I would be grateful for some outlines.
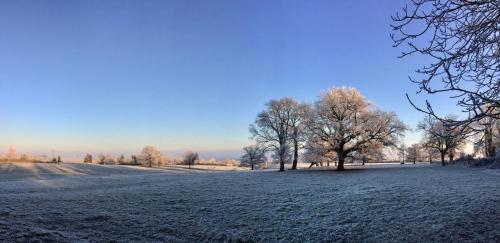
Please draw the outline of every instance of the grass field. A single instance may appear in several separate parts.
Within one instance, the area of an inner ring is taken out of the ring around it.
[[[444,167],[429,165],[372,165],[364,167],[350,167],[344,172],[321,169],[290,171],[282,173],[271,171],[211,171],[212,167],[190,170],[177,166],[158,169],[121,166],[106,166],[72,163],[50,164],[8,163],[0,165],[0,241],[88,241],[93,242],[120,241],[157,241],[180,242],[219,241],[274,241],[293,242],[316,241],[367,241],[371,242],[420,241],[479,241],[500,242],[500,171],[457,167]]]

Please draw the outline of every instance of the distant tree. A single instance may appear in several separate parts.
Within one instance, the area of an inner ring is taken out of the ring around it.
[[[158,166],[160,166],[161,162],[161,156],[162,158],[161,152],[154,147],[152,146],[145,146],[142,150],[140,155],[140,159],[143,165],[151,167],[155,164]]]
[[[104,165],[106,162],[106,156],[102,154],[99,154],[97,160],[98,164]]]
[[[191,152],[187,152],[184,157],[184,161],[183,159],[184,164],[189,165],[189,168],[196,163],[199,159],[198,153]]]
[[[254,124],[251,125],[249,129],[253,137],[261,146],[273,150],[277,156],[280,166],[279,171],[284,171],[286,167],[284,167],[287,154],[288,146],[290,142],[292,115],[296,106],[297,102],[290,98],[284,98],[277,100],[272,100],[266,104],[266,109],[258,114]]]
[[[108,165],[112,165],[116,164],[116,159],[111,155],[105,155],[104,162],[104,164]]]
[[[166,156],[162,156],[161,159],[161,164],[165,165],[168,164],[172,164],[173,160],[170,158]]]
[[[92,163],[92,161],[93,159],[91,154],[86,154],[85,158],[84,156],[84,161],[82,162],[87,163]]]
[[[382,145],[393,145],[407,128],[397,117],[395,113],[390,113],[372,109],[371,106],[359,92],[353,88],[333,88],[320,95],[319,99],[315,104],[315,116],[310,123],[312,135],[327,146],[326,151],[336,153],[338,160],[337,170],[344,170],[344,163],[346,158],[352,153],[358,151],[370,143],[378,143]]]
[[[312,140],[314,139],[313,137],[309,137],[304,147],[305,151],[303,155],[303,161],[310,164],[309,168],[313,167],[311,166],[317,165],[315,166],[323,165],[323,162],[327,160],[326,155],[326,149],[321,142],[317,140]]]
[[[257,165],[265,163],[267,159],[266,157],[266,153],[265,149],[262,148],[257,145],[251,145],[253,146],[248,146],[243,148],[244,153],[242,157],[241,158],[241,164],[246,164],[251,166],[251,170],[254,170],[254,166]]]
[[[408,98],[411,104],[418,110],[426,113],[449,126],[454,126],[464,128],[473,123],[485,118],[500,119],[500,88],[499,27],[500,5],[498,0],[411,0],[409,6],[405,5],[402,12],[393,17],[393,32],[391,36],[394,42],[394,46],[407,46],[409,50],[404,51],[400,57],[416,54],[425,56],[430,61],[429,65],[417,70],[418,79],[410,78],[411,82],[417,84],[419,88],[418,93],[424,92],[429,94],[444,93],[457,100],[457,105],[469,115],[466,119],[460,120],[456,117],[447,117],[443,118],[435,114],[430,103],[428,101],[426,109],[419,108]]]
[[[137,156],[135,155],[131,155],[131,163],[134,165],[139,165],[139,160]]]
[[[424,132],[424,146],[438,150],[441,154],[441,158],[442,166],[445,166],[445,156],[447,153],[450,157],[450,161],[453,161],[453,157],[455,150],[459,148],[466,140],[467,136],[467,132],[464,133],[462,128],[457,127],[449,125],[442,121],[431,116],[430,116],[421,121],[418,125],[418,129]],[[454,119],[454,117],[451,117],[450,120]]]
[[[119,164],[125,164],[126,163],[125,158],[126,157],[122,154],[121,154],[118,159],[117,162]]]
[[[7,153],[7,159],[10,160],[15,160],[16,158],[16,152],[15,148],[11,145],[11,147],[10,145]]]
[[[419,157],[420,149],[420,145],[418,144],[412,144],[411,146],[407,148],[407,155],[408,161],[412,161],[414,165],[415,164]]]
[[[363,166],[366,162],[377,161],[381,161],[384,159],[383,152],[383,145],[380,143],[366,143],[365,145],[360,147],[360,148],[356,153],[356,159],[361,160]]]
[[[220,163],[221,162],[217,161],[218,160],[214,158],[210,158],[206,160],[201,161],[203,160],[200,160],[199,163],[200,164],[215,165],[219,165]]]
[[[236,166],[238,163],[238,161],[234,159],[228,158],[227,158],[222,161],[222,165],[227,166]]]
[[[429,161],[429,163],[432,163],[434,158],[439,157],[440,152],[436,149],[428,146],[426,146],[426,144],[421,145],[423,146],[424,150]]]
[[[62,161],[60,156],[58,156],[57,159],[57,163],[61,163]]]
[[[27,155],[26,154],[22,154],[20,158],[20,161],[26,162],[30,160],[29,159]]]

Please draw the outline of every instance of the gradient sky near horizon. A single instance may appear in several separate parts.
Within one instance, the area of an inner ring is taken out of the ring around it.
[[[248,126],[269,99],[291,96],[300,101],[313,102],[320,92],[334,86],[351,86],[359,89],[365,97],[382,109],[396,112],[404,122],[413,127],[425,116],[412,108],[405,98],[406,91],[421,104],[425,97],[414,95],[417,87],[408,81],[408,76],[427,62],[421,57],[397,59],[402,49],[392,47],[390,36],[390,17],[402,8],[404,2],[398,0],[376,1],[263,1],[223,0],[111,1],[0,1],[0,153],[4,153],[11,144],[19,151],[46,153],[53,151],[77,154],[87,152],[129,153],[138,151],[145,145],[153,145],[167,152],[195,150],[213,155],[233,153],[250,144]],[[454,109],[454,102],[444,97],[432,99],[445,112]],[[407,136],[408,143],[418,142],[418,135],[412,133]]]

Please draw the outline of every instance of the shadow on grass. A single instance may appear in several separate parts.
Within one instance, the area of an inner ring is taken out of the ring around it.
[[[371,169],[369,168],[345,168],[344,170],[340,171],[337,170],[336,167],[331,167],[329,168],[304,168],[296,170],[288,170],[285,172],[300,173],[333,173],[340,174],[355,173],[359,173]]]
[[[420,164],[373,164],[365,165],[349,164],[345,165],[345,169],[341,171],[337,171],[336,166],[326,167],[321,167],[301,168],[297,170],[288,170],[289,172],[302,173],[312,173],[316,172],[323,173],[336,173],[340,174],[349,173],[358,173],[366,171],[376,171],[385,170],[389,171],[406,170],[411,170],[416,168],[429,167],[439,167],[432,164],[432,165],[422,163]]]
[[[188,171],[199,172],[238,172],[247,171],[245,170],[241,170],[233,169],[229,170],[225,169],[209,168],[199,168],[193,167],[189,168],[188,166],[164,166],[165,167],[160,167],[160,169],[171,170],[177,171],[181,171],[190,172]]]

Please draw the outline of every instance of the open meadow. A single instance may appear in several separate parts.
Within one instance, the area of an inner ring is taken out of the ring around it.
[[[211,171],[204,168],[187,169],[182,167],[152,168],[69,163],[54,164],[4,163],[0,166],[0,242],[28,241],[91,242],[125,241],[148,242],[156,241],[179,242],[224,241],[277,241],[290,242],[319,241],[368,241],[372,242],[419,241],[500,241],[500,170],[462,168],[457,166],[443,167],[428,164],[406,165],[371,165],[346,168],[344,172],[321,169],[303,169],[281,173],[274,171]]]

